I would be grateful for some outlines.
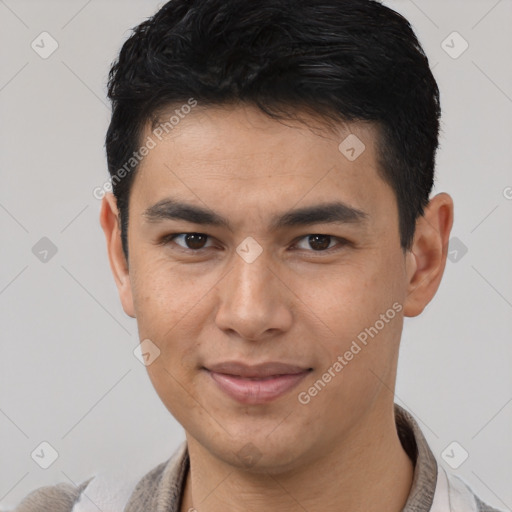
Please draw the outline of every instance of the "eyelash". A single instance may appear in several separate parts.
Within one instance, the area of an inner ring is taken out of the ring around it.
[[[333,240],[337,240],[338,244],[327,249],[317,251],[300,249],[298,250],[319,255],[324,254],[329,254],[341,250],[341,246],[351,245],[351,242],[343,238],[321,233],[312,233],[298,238],[294,244],[295,246],[298,242],[311,236],[324,236],[329,237]],[[212,237],[204,233],[194,232],[186,232],[184,233],[171,233],[162,237],[158,243],[160,245],[166,245],[174,241],[175,238],[185,235],[198,235],[207,236],[207,243]],[[207,247],[199,249],[194,249],[186,248],[176,244],[182,252],[197,254],[212,247]]]

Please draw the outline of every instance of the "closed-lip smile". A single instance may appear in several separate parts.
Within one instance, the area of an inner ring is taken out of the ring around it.
[[[246,404],[263,404],[278,398],[296,386],[313,368],[279,362],[268,362],[251,365],[235,361],[226,361],[203,367],[222,391],[239,402]]]

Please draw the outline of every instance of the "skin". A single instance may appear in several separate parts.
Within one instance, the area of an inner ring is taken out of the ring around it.
[[[394,420],[393,397],[403,318],[419,315],[436,293],[444,271],[453,216],[453,200],[445,192],[432,197],[423,217],[418,219],[412,250],[404,253],[400,245],[397,206],[394,192],[378,175],[374,143],[377,132],[371,123],[340,124],[336,130],[322,129],[321,121],[308,117],[309,127],[297,122],[273,120],[252,106],[194,109],[145,157],[134,179],[129,209],[129,262],[123,256],[115,197],[108,193],[103,200],[100,221],[106,237],[111,266],[125,313],[137,319],[140,340],[150,339],[162,352],[147,368],[150,379],[165,406],[185,429],[191,465],[180,511],[193,507],[201,512],[295,510],[402,511],[412,484],[413,464],[400,444]],[[220,391],[201,367],[230,359],[252,364],[277,360],[313,369],[297,387],[267,404],[241,404]],[[361,225],[321,223],[271,231],[270,218],[285,211],[338,200],[367,213],[367,222]],[[228,219],[232,228],[205,226],[179,220],[149,222],[143,213],[147,208],[170,196],[207,208]],[[403,308],[308,404],[300,404],[297,394],[308,390],[366,328],[373,325],[396,302]],[[352,132],[367,146],[354,162],[344,157],[337,147]],[[209,236],[195,254],[183,236],[159,246],[157,241],[171,233],[203,233]],[[263,250],[251,264],[239,256],[235,249],[251,235]],[[326,252],[307,242],[310,234],[332,235],[328,246],[339,250]],[[251,465],[236,455],[241,449],[254,455]]]

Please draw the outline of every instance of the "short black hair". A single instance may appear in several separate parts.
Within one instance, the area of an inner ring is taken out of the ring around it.
[[[328,122],[370,121],[378,128],[377,147],[379,174],[394,190],[398,206],[400,241],[403,251],[411,249],[417,218],[423,215],[434,182],[435,154],[438,147],[440,108],[439,91],[425,54],[410,24],[402,15],[374,0],[170,0],[156,13],[134,28],[110,69],[108,83],[108,96],[112,103],[112,115],[106,138],[108,168],[121,219],[121,234],[124,253],[128,257],[127,229],[130,189],[138,166],[132,155],[141,146],[143,130],[148,121],[154,127],[164,109],[189,103],[191,99],[206,107],[233,104],[253,104],[274,119],[297,119],[300,112],[313,114]]]

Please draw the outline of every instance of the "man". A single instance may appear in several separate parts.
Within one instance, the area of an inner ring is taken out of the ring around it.
[[[172,0],[134,30],[111,69],[108,92],[114,108],[105,144],[114,193],[104,194],[101,216],[111,266],[125,313],[136,319],[148,373],[158,395],[186,432],[186,443],[172,456],[123,492],[116,504],[118,510],[171,512],[268,511],[493,511],[460,480],[446,473],[437,462],[412,416],[393,402],[403,317],[417,317],[436,294],[444,271],[454,203],[446,192],[431,197],[440,117],[439,92],[425,55],[407,20],[374,0],[258,0]],[[86,510],[86,499],[101,499],[93,478],[75,488],[65,485],[34,491],[16,510]]]

